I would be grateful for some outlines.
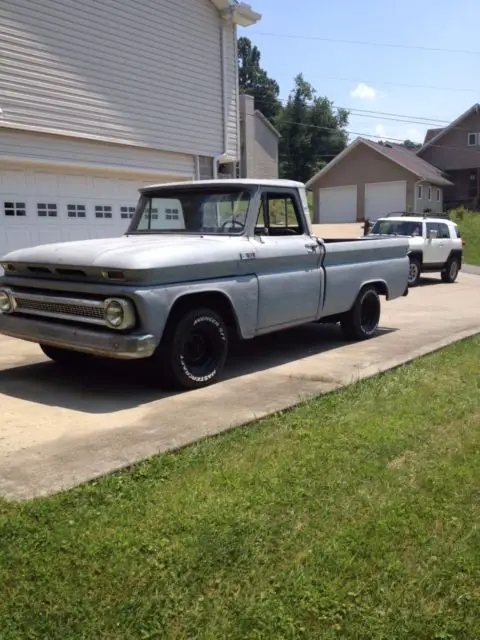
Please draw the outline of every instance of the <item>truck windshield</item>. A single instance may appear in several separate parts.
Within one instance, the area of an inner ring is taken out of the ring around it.
[[[142,194],[139,204],[139,209],[129,233],[171,233],[204,234],[242,234],[245,228],[250,199],[250,192],[245,190],[228,188],[211,190],[182,188],[177,190],[170,189],[151,193]]]
[[[422,236],[422,224],[419,222],[409,221],[379,220],[374,225],[370,232],[373,235],[392,235],[415,236]]]

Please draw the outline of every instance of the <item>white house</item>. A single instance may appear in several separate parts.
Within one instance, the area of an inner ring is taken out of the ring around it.
[[[248,5],[234,0],[86,0],[2,0],[0,7],[0,256],[11,249],[46,242],[123,234],[134,211],[138,188],[145,184],[232,174],[240,155],[236,27],[253,25],[262,17]]]

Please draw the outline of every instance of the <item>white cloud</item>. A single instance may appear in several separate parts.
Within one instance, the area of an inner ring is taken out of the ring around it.
[[[375,101],[378,95],[377,90],[373,87],[362,82],[359,82],[355,88],[350,92],[351,97],[361,100]]]
[[[424,134],[421,133],[418,129],[414,128],[408,128],[406,131],[406,138],[415,142],[422,142],[424,138]]]

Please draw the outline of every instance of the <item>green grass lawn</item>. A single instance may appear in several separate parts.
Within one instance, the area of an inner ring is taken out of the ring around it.
[[[245,427],[170,454],[161,455],[133,469],[53,497],[21,504],[0,502],[0,639],[23,639],[272,639],[475,639],[480,637],[480,346],[479,337],[454,346],[399,369]]]
[[[459,226],[461,230],[462,236],[466,244],[464,251],[464,257],[465,263],[473,265],[480,265],[480,213],[463,210],[460,209],[453,212],[452,218]]]

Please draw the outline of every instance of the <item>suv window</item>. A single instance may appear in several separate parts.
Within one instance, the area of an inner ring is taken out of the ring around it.
[[[445,239],[449,239],[450,237],[450,231],[448,225],[447,225],[443,223],[438,223],[438,238]]]
[[[437,223],[427,222],[426,226],[426,230],[427,238],[432,230],[437,232],[437,238],[439,232],[438,225]]]

